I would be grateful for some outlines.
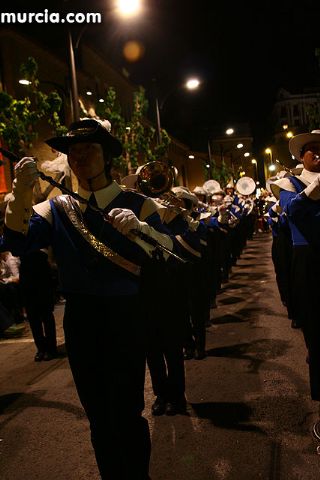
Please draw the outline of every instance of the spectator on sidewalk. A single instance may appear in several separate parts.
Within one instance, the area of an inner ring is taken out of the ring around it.
[[[0,253],[0,299],[1,307],[2,328],[1,328],[3,336],[8,337],[21,335],[25,329],[24,318],[22,312],[22,307],[19,288],[19,273],[20,261],[18,257],[14,257],[9,251],[4,251]]]

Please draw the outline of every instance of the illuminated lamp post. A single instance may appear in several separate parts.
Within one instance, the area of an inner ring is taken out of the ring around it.
[[[71,82],[71,94],[72,116],[74,122],[80,119],[80,114],[79,99],[77,78],[75,60],[74,49],[74,45],[70,29],[68,29],[68,43],[69,63]],[[140,12],[141,8],[141,0],[116,0],[116,10],[118,14],[124,18],[128,18],[134,16]],[[86,27],[80,32],[80,33],[75,43],[76,48],[78,46],[80,39]]]
[[[173,93],[177,90],[177,86],[175,88],[171,90],[165,95],[160,104],[156,93],[155,98],[156,121],[157,142],[159,146],[162,140],[161,135],[161,116],[160,114],[163,108],[165,103],[172,93]],[[196,78],[193,77],[186,80],[183,86],[186,90],[192,91],[197,90],[200,85],[200,80]],[[154,81],[155,83],[155,78]]]
[[[258,173],[257,164],[257,160],[253,158],[252,160],[251,158],[251,162],[253,166],[254,164],[255,178],[256,182],[258,179]]]

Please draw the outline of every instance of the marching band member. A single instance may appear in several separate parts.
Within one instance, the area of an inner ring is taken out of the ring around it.
[[[298,134],[289,141],[289,152],[304,165],[301,175],[293,176],[276,181],[272,187],[273,193],[277,192],[280,199],[280,205],[287,215],[291,232],[293,247],[292,270],[292,293],[294,312],[298,317],[308,351],[311,399],[320,402],[320,338],[319,301],[318,282],[320,267],[320,181],[320,130],[315,130],[310,133]],[[320,437],[320,422],[316,423],[315,427]]]
[[[111,177],[112,158],[121,155],[121,143],[110,133],[111,124],[93,119],[84,119],[71,125],[66,135],[49,139],[46,143],[55,149],[68,155],[68,162],[79,183],[78,193],[82,199],[80,203],[71,195],[61,195],[32,207],[33,187],[39,175],[34,158],[23,158],[15,167],[16,178],[13,183],[13,198],[8,202],[2,245],[17,255],[52,245],[54,256],[58,267],[62,291],[66,299],[64,319],[65,340],[71,369],[79,396],[90,423],[92,443],[102,479],[145,480],[149,478],[148,471],[150,452],[150,438],[147,420],[142,417],[144,406],[144,386],[146,351],[146,322],[148,313],[144,310],[140,295],[140,270],[159,249],[140,238],[139,231],[146,235],[153,244],[165,246],[169,251],[174,249],[174,240],[165,229],[151,199],[134,192],[125,192]]]
[[[207,256],[207,234],[205,226],[193,218],[192,214],[195,208],[198,204],[198,198],[187,187],[173,187],[172,190],[180,200],[186,212],[185,217],[187,228],[183,234],[176,235],[176,238],[181,245],[190,263],[190,274],[192,278],[192,284],[188,284],[189,312],[190,330],[186,338],[185,347],[185,359],[189,359],[194,358],[198,360],[204,359],[206,355],[205,349],[206,337],[206,326],[210,318],[210,308],[209,285],[210,278],[208,272],[209,264]]]

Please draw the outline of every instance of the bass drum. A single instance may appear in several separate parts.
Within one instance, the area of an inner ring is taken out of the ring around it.
[[[256,188],[256,184],[254,180],[250,177],[243,176],[236,183],[235,187],[238,193],[242,195],[248,195],[252,194],[255,190]]]
[[[208,195],[212,195],[218,192],[219,191],[221,191],[221,187],[218,181],[211,179],[212,180],[207,180],[203,185],[202,187]]]

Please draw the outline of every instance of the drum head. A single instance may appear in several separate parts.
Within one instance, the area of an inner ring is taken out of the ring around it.
[[[203,188],[209,196],[221,190],[221,188],[219,182],[215,180],[212,179],[207,181],[203,184]]]
[[[248,177],[244,176],[239,179],[236,184],[236,189],[240,194],[245,195],[249,195],[253,193],[256,188],[256,184],[254,180],[250,177]]]

